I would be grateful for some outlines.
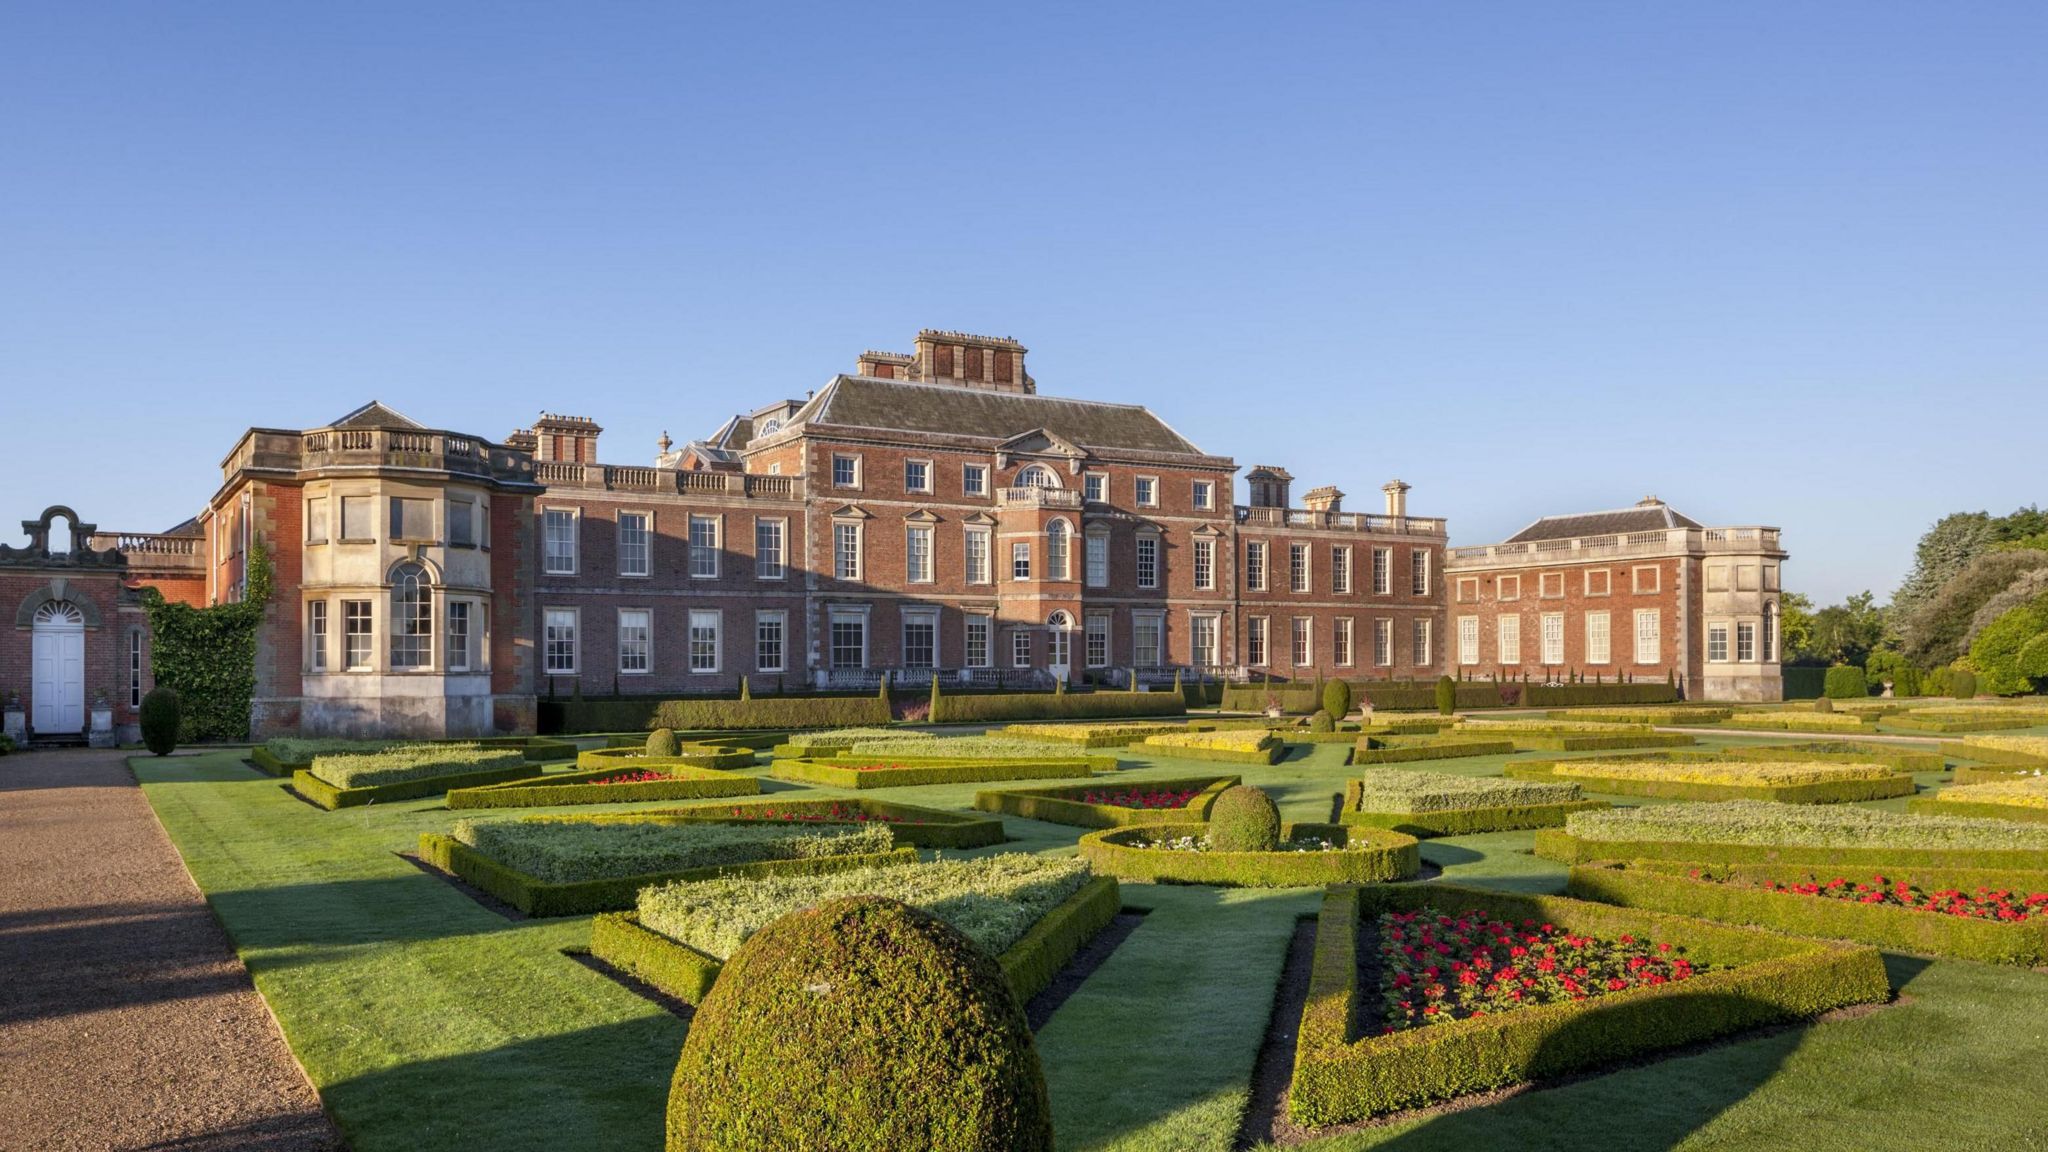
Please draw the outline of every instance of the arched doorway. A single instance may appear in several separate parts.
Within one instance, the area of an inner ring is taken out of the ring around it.
[[[1070,616],[1063,611],[1054,611],[1047,619],[1048,641],[1048,671],[1057,679],[1063,681],[1068,679],[1070,668],[1070,643],[1073,624]]]
[[[32,729],[39,734],[76,734],[84,731],[83,650],[85,614],[70,601],[52,600],[38,607],[32,621]]]

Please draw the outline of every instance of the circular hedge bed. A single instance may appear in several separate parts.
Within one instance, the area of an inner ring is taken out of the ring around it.
[[[1151,846],[1181,840],[1201,841],[1211,830],[1207,824],[1152,824],[1094,832],[1080,839],[1080,853],[1096,871],[1130,881],[1248,887],[1304,887],[1396,881],[1414,878],[1421,869],[1419,842],[1414,836],[1381,829],[1320,824],[1289,825],[1287,843],[1316,838],[1340,847],[1325,849],[1258,851],[1194,850]]]

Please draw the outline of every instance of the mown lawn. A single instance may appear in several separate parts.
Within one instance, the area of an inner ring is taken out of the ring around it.
[[[324,1100],[358,1152],[392,1149],[658,1149],[669,1076],[686,1030],[683,1022],[562,954],[587,942],[588,918],[515,922],[488,911],[399,857],[423,830],[444,830],[457,818],[433,799],[331,813],[318,811],[225,753],[131,762],[166,828],[221,917]],[[1311,1141],[1310,1149],[1606,1150],[1669,1149],[2048,1149],[2048,1123],[2037,1103],[2048,1086],[2048,974],[1894,957],[1890,965],[1902,1002],[1874,1013],[1758,1037],[1453,1112]],[[1126,903],[1150,914],[1039,1034],[1063,1149],[1230,1150],[1292,927],[1318,904],[1313,890],[1245,891],[1125,885]],[[1276,793],[1289,820],[1327,820],[1346,774],[1341,747],[1320,746],[1266,769],[1159,758],[1121,778],[1235,773]],[[1456,881],[1547,892],[1561,888],[1563,869],[1528,854],[1528,832],[1429,841],[1424,855]],[[1012,842],[992,851],[1072,852],[1080,829],[1008,818]],[[881,790],[888,799],[966,809],[979,784]],[[1413,766],[1497,774],[1504,756]],[[772,790],[835,794],[767,780]]]

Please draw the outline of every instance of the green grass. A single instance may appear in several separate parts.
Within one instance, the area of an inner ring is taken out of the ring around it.
[[[669,1075],[686,1032],[684,1023],[561,954],[588,941],[588,917],[508,922],[398,858],[425,831],[446,832],[458,817],[436,798],[331,812],[316,811],[226,753],[133,763],[151,802],[236,942],[292,1045],[355,1149],[658,1150]],[[1460,1111],[1309,1142],[1305,1149],[1471,1150],[1800,1149],[1811,1152],[2048,1147],[2048,1125],[2032,1102],[2048,1085],[2048,976],[1960,962],[1892,959],[1907,1001],[1878,1013],[1765,1035]],[[1314,890],[1224,890],[1125,884],[1125,903],[1152,911],[1038,1036],[1063,1150],[1225,1151],[1231,1147],[1291,929],[1318,906]],[[1561,891],[1564,867],[1531,855],[1528,831],[1427,840],[1422,855],[1455,881],[1529,891]],[[1274,795],[1287,821],[1326,821],[1348,775],[1343,746],[1292,747],[1281,764],[1231,769]],[[1013,851],[1070,854],[1085,829],[1006,817],[1011,842],[946,857]],[[966,812],[982,784],[887,788],[866,796]],[[1207,762],[1131,756],[1137,766],[1097,782],[1120,785],[1215,772]],[[1559,759],[1550,753],[1431,762],[1426,771],[1493,777],[1512,759]],[[810,799],[856,794],[762,779],[763,792]],[[1767,737],[1705,737],[1701,745],[1775,742]],[[674,806],[655,801],[604,810]]]

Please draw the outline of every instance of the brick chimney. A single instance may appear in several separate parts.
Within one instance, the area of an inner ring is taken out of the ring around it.
[[[576,463],[598,463],[598,438],[602,429],[587,417],[543,413],[533,426],[532,432],[536,439],[536,459],[540,461],[554,461]]]
[[[1276,466],[1255,465],[1246,475],[1248,502],[1250,507],[1289,508],[1292,475],[1283,468]]]
[[[527,428],[520,428],[512,431],[505,439],[504,443],[509,447],[531,453],[535,452],[537,448],[537,438],[532,430]]]
[[[1405,518],[1407,494],[1412,486],[1396,478],[1383,486],[1382,490],[1385,495],[1385,515],[1395,518]]]
[[[1026,348],[1011,338],[980,336],[958,332],[926,329],[917,334],[910,377],[930,383],[951,384],[992,391],[1035,393],[1035,383],[1025,371]]]
[[[856,375],[887,379],[912,379],[916,362],[914,357],[906,354],[869,350],[861,354],[857,362]]]
[[[1303,503],[1305,508],[1311,511],[1322,513],[1334,513],[1341,512],[1341,506],[1344,494],[1334,486],[1325,485],[1311,490],[1304,495]]]

